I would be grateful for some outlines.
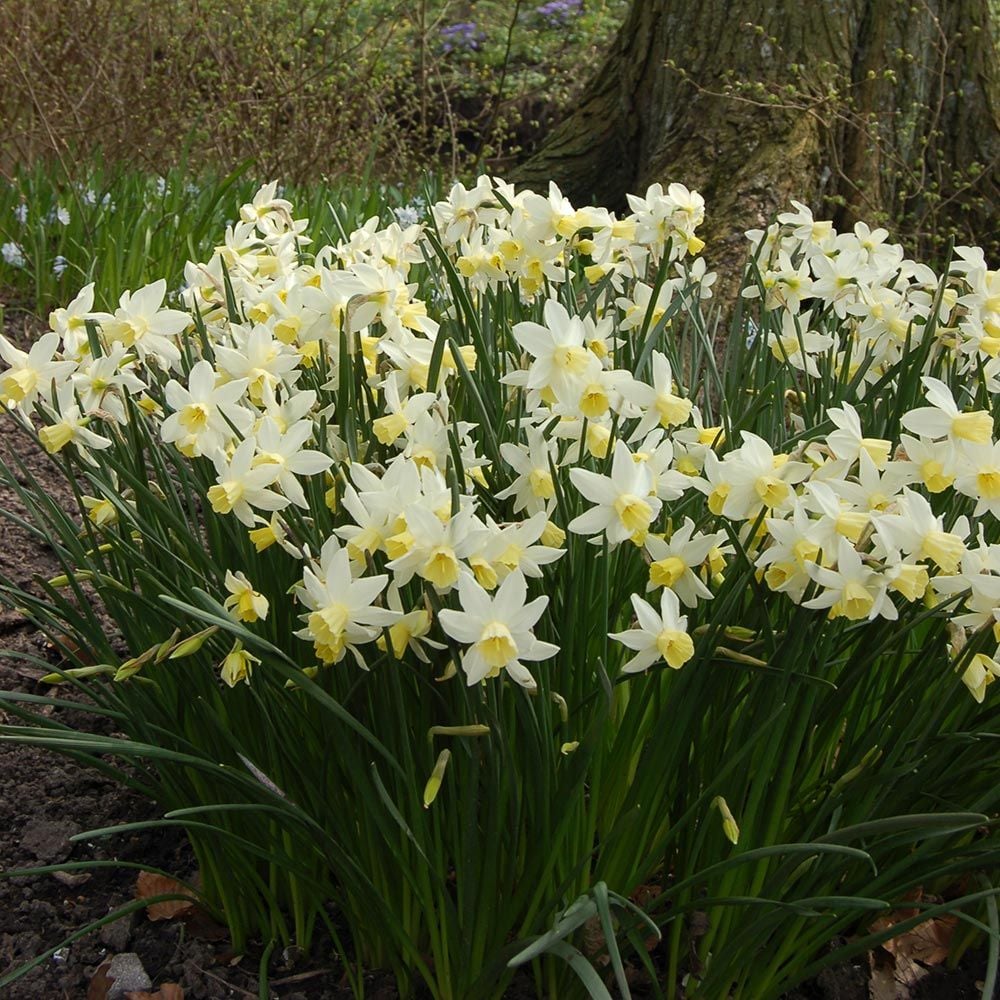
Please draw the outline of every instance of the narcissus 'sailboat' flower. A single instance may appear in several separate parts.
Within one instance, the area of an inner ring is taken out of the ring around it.
[[[919,601],[962,637],[992,634],[1000,592],[1000,443],[994,437],[1000,380],[1000,278],[977,248],[959,247],[944,279],[862,222],[843,234],[798,201],[765,230],[748,232],[755,258],[744,294],[754,319],[736,336],[749,366],[738,398],[716,399],[728,375],[715,369],[707,392],[675,335],[713,290],[697,231],[706,211],[701,196],[676,183],[629,196],[629,215],[571,203],[554,184],[541,195],[483,176],[470,189],[459,183],[425,214],[436,228],[361,218],[336,244],[313,248],[306,225],[272,182],[246,203],[209,260],[185,265],[184,311],[167,308],[164,280],[122,294],[113,313],[96,311],[93,284],[50,318],[51,330],[25,352],[0,336],[0,403],[53,453],[84,463],[94,495],[83,498],[88,530],[138,540],[138,484],[113,473],[115,451],[133,438],[130,420],[146,421],[185,482],[186,499],[228,521],[211,526],[243,541],[244,564],[227,555],[214,582],[217,598],[245,629],[272,629],[289,580],[306,611],[296,635],[313,646],[317,663],[408,661],[441,669],[446,638],[462,644],[461,668],[470,684],[503,677],[532,690],[537,684],[525,665],[561,652],[534,635],[560,633],[545,596],[527,602],[528,581],[565,612],[567,591],[607,578],[609,628],[621,628],[632,604],[640,627],[609,634],[636,654],[605,663],[610,675],[690,661],[713,608],[733,608],[731,581],[814,610],[837,628],[900,615]],[[995,649],[962,668],[974,697],[987,697]],[[223,679],[250,681],[255,659],[240,646],[227,656]],[[634,592],[661,589],[659,612]],[[888,405],[898,388],[920,405]]]
[[[305,566],[302,584],[297,591],[298,599],[310,611],[302,617],[306,624],[296,635],[313,642],[317,656],[323,663],[338,663],[350,650],[360,667],[367,664],[358,646],[376,640],[383,626],[392,626],[402,618],[402,613],[376,606],[375,602],[388,583],[388,575],[354,578],[346,549],[339,547],[336,539],[331,539],[324,545],[317,565]]]
[[[644,462],[637,462],[625,443],[620,440],[616,443],[610,476],[578,468],[570,469],[571,481],[585,498],[597,506],[573,519],[568,526],[568,531],[590,536],[605,532],[609,543],[616,544],[631,538],[641,544],[652,523],[660,511],[662,503],[653,493],[653,481],[651,473]]]
[[[610,638],[637,652],[621,668],[624,673],[632,673],[644,671],[657,662],[663,660],[670,668],[679,669],[694,656],[694,643],[687,631],[687,617],[680,615],[677,595],[666,587],[661,593],[660,612],[636,594],[632,594],[631,601],[636,615],[638,627],[621,632],[610,634]]]
[[[448,636],[467,647],[462,654],[462,667],[470,686],[490,677],[497,677],[504,669],[514,681],[529,691],[534,691],[538,685],[523,661],[534,662],[554,656],[559,650],[559,646],[538,640],[532,631],[548,604],[548,596],[542,596],[526,603],[527,586],[524,574],[517,570],[508,576],[492,596],[472,578],[466,575],[460,578],[457,586],[462,611],[447,609],[440,612],[439,619]]]

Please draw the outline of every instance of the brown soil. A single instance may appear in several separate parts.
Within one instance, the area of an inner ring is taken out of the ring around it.
[[[71,843],[69,838],[84,831],[157,817],[155,805],[68,759],[32,747],[0,743],[0,872],[53,864],[112,859],[162,869],[184,879],[195,875],[194,859],[183,835],[171,830],[155,830]],[[178,921],[151,922],[141,911],[96,929],[57,951],[2,992],[6,1000],[100,1000],[113,995],[98,970],[115,955],[134,954],[156,988],[165,983],[178,983],[189,1000],[259,996],[258,955],[235,956],[224,940],[206,940],[193,928]],[[0,976],[44,953],[135,898],[136,870],[114,866],[83,872],[0,878]],[[24,653],[55,664],[59,655],[47,640],[14,610],[0,610],[0,690],[47,694],[51,690],[38,682],[45,669],[9,654]],[[329,955],[318,954],[294,962],[278,956],[270,965],[270,996],[287,1000],[337,1000],[351,996]],[[61,572],[50,548],[8,520],[0,517],[0,576],[25,588]],[[787,1000],[864,1000],[869,996],[867,962],[831,970],[789,995]],[[71,510],[72,494],[49,459],[5,421],[0,426],[0,451],[17,454],[44,489]],[[982,959],[978,957],[954,972],[934,969],[912,994],[914,1000],[960,1000],[981,996]],[[53,718],[89,731],[101,731],[100,721],[82,711],[57,710]],[[389,1000],[397,996],[389,976],[373,974],[366,995],[373,1000]],[[24,513],[15,496],[0,487],[0,510]],[[25,339],[37,328],[26,322],[12,332],[10,321],[5,334],[12,339]],[[520,983],[507,996],[525,999],[534,994]],[[0,723],[18,721],[0,709]]]

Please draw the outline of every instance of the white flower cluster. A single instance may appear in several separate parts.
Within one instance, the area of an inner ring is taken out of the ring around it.
[[[956,376],[975,378],[981,365],[989,393],[1000,392],[1000,271],[990,270],[979,247],[957,247],[950,272],[965,281],[945,286],[939,299],[940,278],[928,266],[906,259],[901,246],[889,243],[887,230],[856,223],[852,233],[837,233],[829,221],[815,221],[809,207],[794,201],[795,212],[783,213],[768,230],[747,232],[761,282],[744,289],[744,297],[763,297],[766,310],[781,309],[781,332],[769,335],[768,343],[775,356],[814,377],[818,376],[817,357],[824,356],[852,379],[861,372],[860,392],[879,381],[900,359],[906,350],[919,350],[933,314],[936,310],[935,340],[928,364],[946,355]],[[844,322],[837,328],[813,329],[820,317],[832,313]]]
[[[906,261],[881,230],[839,235],[800,206],[766,233],[753,234],[766,309],[781,309],[783,334],[768,341],[776,357],[811,377],[830,364],[871,384],[929,335],[923,404],[902,414],[899,441],[869,438],[850,403],[825,410],[833,431],[805,436],[789,455],[749,431],[729,442],[722,427],[705,425],[663,352],[641,346],[670,322],[671,313],[712,294],[696,231],[705,211],[701,197],[680,185],[652,186],[623,219],[601,208],[574,208],[553,185],[547,197],[482,177],[470,190],[459,184],[431,210],[433,228],[370,220],[339,243],[307,256],[306,224],[270,184],[259,191],[208,262],[186,266],[185,312],[164,307],[164,281],[122,296],[114,314],[94,312],[92,286],[51,317],[52,331],[25,353],[1,340],[0,402],[26,419],[37,405],[48,419],[42,438],[49,451],[105,449],[132,412],[157,423],[162,441],[215,471],[207,498],[213,510],[243,523],[258,551],[275,544],[302,562],[300,635],[325,665],[351,654],[364,667],[366,645],[426,660],[446,642],[457,643],[468,684],[506,673],[528,691],[537,686],[527,664],[555,656],[560,647],[536,637],[549,597],[528,598],[533,579],[551,592],[569,532],[643,560],[660,607],[632,595],[637,626],[610,636],[635,654],[620,669],[641,672],[659,661],[678,669],[695,654],[686,616],[718,590],[737,535],[766,587],[837,619],[896,619],[900,602],[953,599],[948,612],[962,635],[991,628],[1000,636],[1000,550],[983,524],[936,514],[930,499],[949,490],[991,525],[1000,514],[1000,452],[991,411],[975,402],[976,386],[995,394],[1000,370],[1000,277],[975,249],[962,249],[945,286],[928,268]],[[498,330],[477,352],[464,309],[507,294],[536,317]],[[268,611],[247,565],[226,577],[231,613],[253,622]],[[996,656],[977,652],[963,678],[978,700],[1000,669]],[[470,405],[478,379],[491,379],[504,405],[493,415]],[[253,658],[237,650],[225,668],[229,683],[248,675]],[[310,527],[333,523],[321,539],[307,537]],[[669,516],[681,502],[694,517]],[[437,281],[437,298],[417,295]],[[820,315],[837,318],[811,331]]]

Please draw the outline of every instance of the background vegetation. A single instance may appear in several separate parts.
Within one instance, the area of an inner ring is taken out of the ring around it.
[[[58,162],[67,174],[99,155],[105,164],[129,164],[159,175],[182,160],[192,169],[223,168],[251,159],[259,175],[289,182],[359,175],[366,162],[377,161],[382,176],[402,177],[438,162],[454,175],[485,159],[499,169],[538,142],[549,124],[568,107],[590,75],[628,8],[628,0],[532,0],[526,3],[442,0],[278,0],[164,0],[153,5],[132,0],[68,0],[58,3],[9,0],[0,7],[0,172],[8,177],[36,161]]]

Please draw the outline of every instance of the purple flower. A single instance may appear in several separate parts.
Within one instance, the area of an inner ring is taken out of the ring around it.
[[[442,52],[447,53],[454,51],[471,51],[478,50],[480,44],[485,38],[485,34],[478,30],[475,22],[458,22],[441,28],[440,33],[442,41]]]
[[[548,23],[549,27],[561,27],[569,24],[582,13],[582,0],[551,0],[536,8],[536,14]]]

